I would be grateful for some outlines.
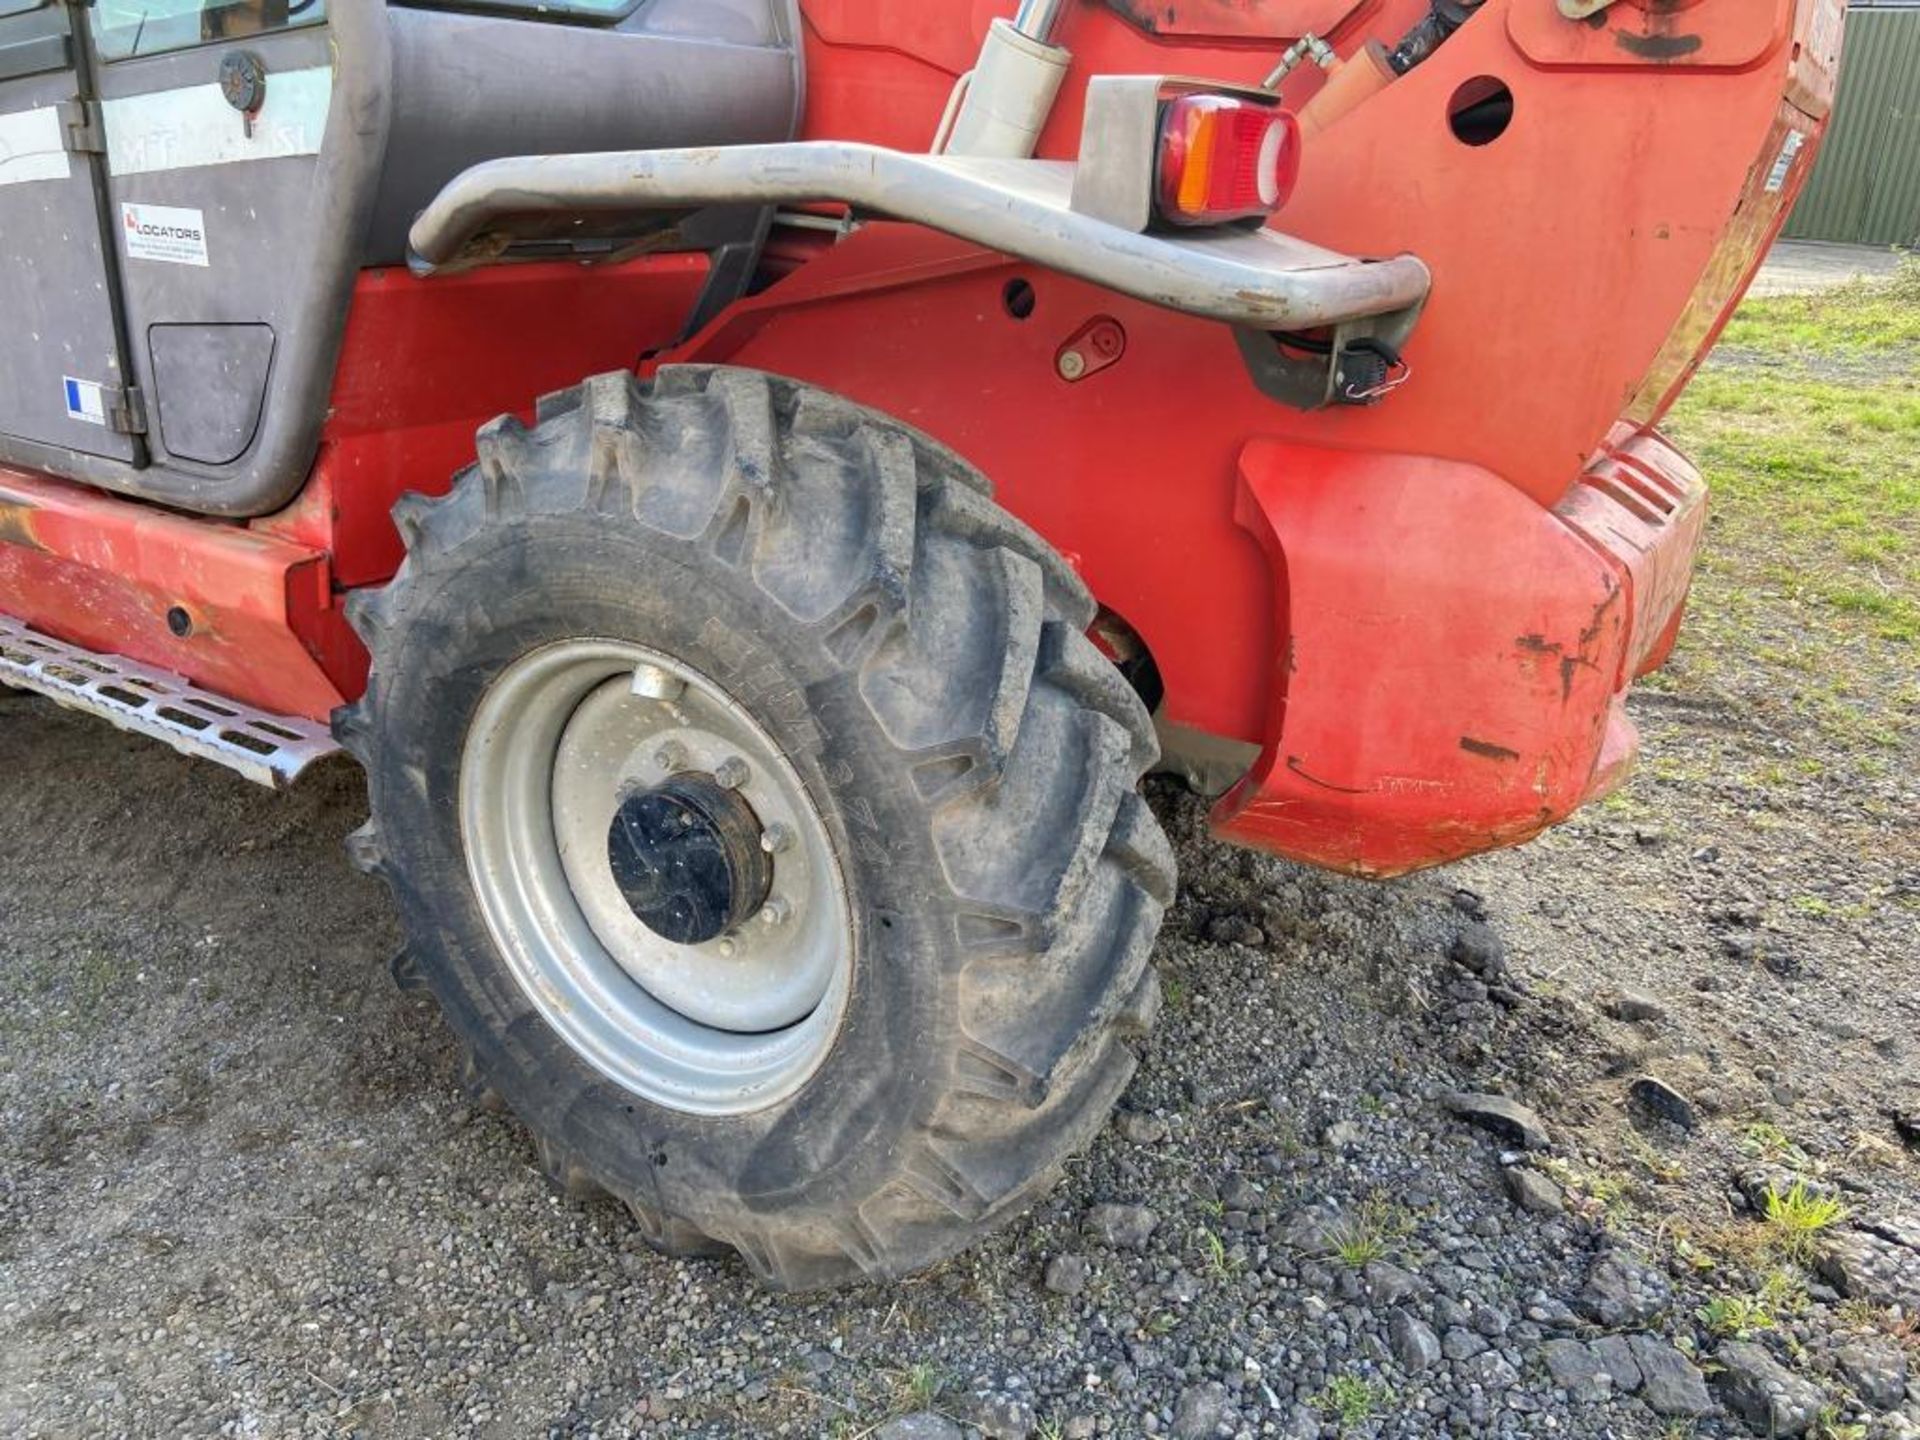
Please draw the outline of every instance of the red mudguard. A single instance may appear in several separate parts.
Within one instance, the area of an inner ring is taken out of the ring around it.
[[[1621,702],[1630,679],[1661,661],[1677,626],[1705,513],[1705,486],[1689,464],[1655,435],[1626,433],[1600,455],[1560,507],[1546,511],[1491,473],[1467,464],[1418,457],[1325,451],[1256,440],[1241,453],[1239,519],[1262,543],[1276,578],[1276,632],[1290,638],[1275,662],[1267,745],[1256,768],[1218,804],[1213,819],[1221,837],[1347,871],[1396,874],[1531,837],[1619,779],[1636,741]]]

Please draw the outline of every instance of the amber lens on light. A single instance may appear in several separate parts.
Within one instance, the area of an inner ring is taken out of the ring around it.
[[[1201,110],[1192,114],[1186,127],[1183,149],[1184,162],[1179,175],[1177,207],[1183,213],[1199,215],[1206,212],[1209,207],[1215,138],[1217,123],[1213,112]]]

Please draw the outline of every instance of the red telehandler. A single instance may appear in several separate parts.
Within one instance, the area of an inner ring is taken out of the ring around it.
[[[1137,785],[1159,763],[1209,792],[1219,838],[1357,874],[1387,876],[1527,839],[1616,783],[1636,748],[1623,697],[1672,647],[1705,517],[1703,480],[1655,428],[1724,325],[1806,177],[1832,100],[1841,0],[712,0],[0,0],[0,677],[279,786],[342,746],[367,770],[371,814],[351,858],[390,884],[410,939],[394,973],[436,996],[481,1086],[525,1121],[556,1181],[620,1197],[663,1250],[735,1250],[770,1285],[802,1287],[905,1274],[955,1251],[1029,1202],[1104,1122],[1159,1001],[1149,957],[1175,866]]]

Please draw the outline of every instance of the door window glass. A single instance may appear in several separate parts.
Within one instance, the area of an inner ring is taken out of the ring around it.
[[[46,0],[0,0],[0,18],[21,14],[38,9],[44,4]]]
[[[112,61],[211,43],[230,42],[289,27],[318,23],[324,19],[324,0],[99,0],[90,8],[97,49],[104,60]],[[1,7],[20,0],[0,0]]]

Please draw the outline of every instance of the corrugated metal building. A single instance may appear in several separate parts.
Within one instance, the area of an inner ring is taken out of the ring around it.
[[[1838,93],[1832,125],[1812,177],[1784,232],[1789,238],[1920,248],[1920,0],[1851,0]]]

